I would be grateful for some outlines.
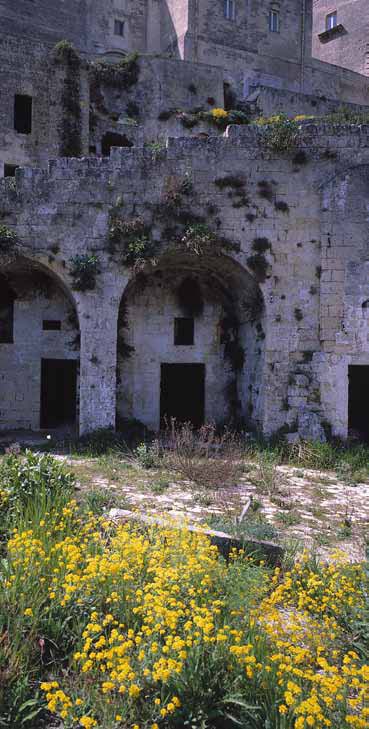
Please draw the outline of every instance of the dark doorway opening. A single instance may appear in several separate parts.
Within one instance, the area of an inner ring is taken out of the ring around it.
[[[102,139],[102,143],[101,147],[103,156],[110,156],[110,152],[112,147],[132,147],[133,143],[124,135],[121,135],[117,133],[109,132],[104,135]]]
[[[224,96],[224,109],[228,111],[235,108],[236,102],[236,100],[234,92],[231,86],[228,82],[224,82],[223,84]]]
[[[14,308],[15,294],[4,279],[0,276],[0,344],[6,343],[8,344],[12,344],[14,340]]]
[[[15,95],[14,106],[14,128],[18,133],[29,134],[32,132],[32,97],[25,95]]]
[[[369,366],[349,366],[349,388],[348,411],[348,424],[349,436],[357,437],[360,441],[369,443]]]
[[[195,427],[199,427],[204,423],[205,409],[205,365],[201,364],[161,364],[161,373],[160,410],[161,421],[161,425],[164,426],[167,419],[174,418],[180,423],[189,422]]]
[[[75,424],[76,420],[77,371],[77,360],[41,359],[41,403],[40,428],[54,428],[65,425]]]

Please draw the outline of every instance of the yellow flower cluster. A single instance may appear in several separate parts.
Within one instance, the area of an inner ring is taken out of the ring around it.
[[[9,500],[9,492],[5,489],[0,488],[0,510],[4,509],[7,505]]]
[[[228,112],[222,108],[213,108],[211,112],[213,117],[214,117],[217,119],[225,118],[228,116]]]
[[[358,655],[353,651],[344,652],[341,647],[345,640],[343,625],[344,611],[354,607],[358,610],[365,606],[360,586],[364,577],[363,569],[357,565],[349,565],[337,553],[335,563],[312,572],[306,555],[280,583],[278,570],[273,578],[276,586],[270,596],[264,600],[254,617],[267,636],[271,652],[264,664],[264,670],[274,673],[283,693],[283,700],[279,707],[280,714],[291,717],[290,726],[299,729],[331,727],[335,729],[348,726],[358,729],[368,728],[369,666],[360,664]]]
[[[127,524],[113,530],[103,519],[81,518],[73,501],[59,514],[51,512],[42,527],[14,532],[8,544],[9,567],[5,588],[9,605],[18,604],[27,626],[35,620],[74,620],[79,633],[68,676],[40,684],[49,709],[65,720],[65,726],[154,729],[184,724],[186,703],[202,673],[215,678],[222,672],[222,680],[241,697],[252,698],[271,725],[283,729],[351,729],[369,729],[369,668],[347,644],[346,617],[350,611],[359,615],[365,604],[365,576],[362,567],[348,564],[336,554],[333,564],[314,568],[305,557],[290,572],[270,571],[235,553],[227,566],[205,536],[174,527],[145,529]],[[31,602],[26,588],[31,575],[38,585],[37,601]]]

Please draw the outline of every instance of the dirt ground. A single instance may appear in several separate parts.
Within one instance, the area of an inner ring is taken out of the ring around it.
[[[207,522],[215,516],[229,520],[241,514],[243,507],[251,497],[254,512],[275,526],[282,542],[295,541],[297,548],[314,548],[321,554],[328,554],[337,548],[348,553],[353,561],[365,558],[367,538],[369,539],[369,481],[354,483],[339,479],[333,472],[282,466],[276,467],[272,487],[267,489],[261,482],[257,467],[254,463],[246,464],[246,474],[240,478],[237,487],[212,491],[198,490],[190,482],[178,479],[178,475],[153,469],[145,470],[135,465],[106,457],[96,459],[64,458],[76,474],[81,495],[87,492],[115,507],[134,509],[150,514],[168,514],[172,517],[197,522]]]

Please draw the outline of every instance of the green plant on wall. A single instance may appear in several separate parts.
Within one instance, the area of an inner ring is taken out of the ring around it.
[[[54,47],[53,54],[53,59],[56,64],[63,67],[65,71],[63,82],[61,98],[62,119],[60,125],[60,152],[61,156],[70,157],[79,157],[82,153],[82,121],[80,91],[80,82],[81,60],[73,45],[67,41],[63,40]]]
[[[120,259],[124,265],[130,267],[137,266],[155,258],[157,250],[158,244],[152,240],[150,233],[150,229],[140,217],[123,220],[116,217],[111,220],[109,231],[109,247],[112,254],[118,252]]]
[[[140,72],[137,53],[133,53],[128,55],[119,62],[114,64],[103,61],[93,62],[89,64],[90,97],[92,105],[92,112],[90,120],[96,121],[96,111],[102,115],[116,121],[116,117],[113,116],[106,107],[102,86],[107,86],[114,89],[127,91],[136,84]],[[135,102],[127,102],[131,104]]]
[[[16,233],[12,230],[6,226],[0,223],[0,252],[7,252],[11,250],[16,244],[18,240]]]
[[[114,64],[102,61],[98,61],[90,64],[90,78],[92,82],[99,84],[101,83],[121,89],[128,89],[137,83],[140,71],[138,62],[139,54],[136,52],[126,55],[120,62]]]
[[[214,232],[204,223],[196,223],[187,228],[181,240],[181,244],[185,246],[187,250],[199,256],[208,253],[216,254],[220,255],[224,251],[239,251],[239,246]]]
[[[100,270],[99,258],[95,255],[83,254],[74,256],[70,260],[72,267],[70,272],[73,279],[73,286],[74,290],[81,291],[93,290],[96,285],[96,277]]]
[[[278,115],[267,119],[261,118],[255,122],[262,131],[263,139],[265,146],[272,151],[280,153],[287,152],[294,149],[297,143],[299,129],[299,125],[296,121],[289,119],[284,115]]]

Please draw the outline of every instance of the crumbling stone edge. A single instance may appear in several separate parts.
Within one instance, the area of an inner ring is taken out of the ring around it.
[[[148,525],[157,525],[167,527],[173,525],[178,528],[185,528],[192,532],[204,534],[210,538],[211,543],[215,545],[224,558],[228,560],[232,549],[244,549],[247,554],[254,554],[259,558],[263,559],[271,566],[276,566],[282,563],[284,555],[284,551],[283,547],[273,542],[252,539],[242,540],[232,535],[200,526],[181,522],[158,516],[152,516],[133,511],[116,508],[112,508],[107,515],[112,522],[117,524],[133,520],[136,520]]]

